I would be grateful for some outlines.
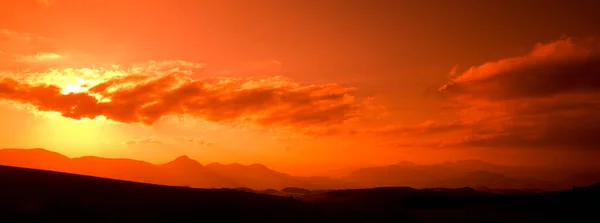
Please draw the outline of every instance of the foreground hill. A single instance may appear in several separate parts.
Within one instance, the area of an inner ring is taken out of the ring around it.
[[[600,197],[600,185],[587,186],[566,191],[538,193],[515,194],[505,195],[482,192],[471,188],[451,189],[438,188],[434,189],[418,189],[402,187],[338,190],[317,194],[306,195],[302,199],[308,202],[331,206],[341,207],[368,215],[373,215],[390,222],[401,222],[406,219],[416,222],[521,222],[600,222],[600,217],[597,213],[598,208],[595,203]]]
[[[122,222],[126,221],[143,222],[174,222],[186,220],[209,221],[258,222],[512,222],[583,222],[598,222],[597,208],[595,203],[600,197],[600,189],[598,185],[558,192],[524,194],[520,195],[503,195],[480,192],[470,188],[452,189],[377,188],[365,189],[338,190],[307,194],[299,199],[253,193],[229,189],[200,189],[154,185],[48,171],[12,167],[0,166],[0,216],[7,221],[31,221],[38,220],[62,222],[103,221]]]
[[[103,220],[118,221],[132,220],[136,222],[157,221],[168,221],[188,219],[207,220],[211,219],[223,221],[232,220],[239,222],[243,221],[260,222],[304,222],[314,219],[336,219],[339,213],[331,210],[324,210],[292,198],[251,193],[230,189],[198,189],[147,184],[55,172],[13,167],[0,166],[0,177],[4,181],[0,182],[0,214],[3,219],[14,218],[24,221],[30,218],[38,218],[46,220],[85,221]]]

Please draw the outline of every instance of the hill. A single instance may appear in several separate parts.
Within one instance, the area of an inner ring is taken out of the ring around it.
[[[10,217],[23,220],[30,218],[37,218],[47,220],[81,221],[96,220],[112,220],[122,221],[126,220],[143,221],[168,221],[190,219],[206,220],[210,219],[242,221],[277,222],[305,222],[311,219],[335,219],[336,212],[329,210],[325,213],[321,210],[305,203],[291,198],[244,192],[230,189],[200,189],[155,185],[55,172],[13,167],[0,166],[0,178],[4,179],[0,185],[0,212],[5,220]]]
[[[443,188],[431,189],[417,189],[405,187],[392,187],[361,189],[337,190],[316,194],[305,195],[302,199],[308,202],[340,207],[370,215],[376,216],[384,222],[400,222],[407,219],[412,222],[530,222],[577,222],[598,221],[597,208],[591,204],[600,198],[600,184],[556,192],[509,194],[486,193],[469,188],[447,189]]]
[[[202,189],[155,185],[56,172],[13,167],[0,166],[0,213],[5,221],[34,221],[38,220],[64,222],[79,221],[115,221],[158,222],[192,220],[208,221],[263,222],[560,222],[599,221],[594,203],[600,196],[600,184],[558,192],[534,193],[506,195],[486,193],[469,188],[453,189],[416,189],[404,187],[337,190],[306,194],[299,199],[261,194],[230,189]]]

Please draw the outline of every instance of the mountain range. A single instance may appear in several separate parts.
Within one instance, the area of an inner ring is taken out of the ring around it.
[[[593,170],[578,170],[562,168],[510,166],[492,164],[477,160],[469,160],[428,165],[420,165],[408,162],[402,162],[387,166],[360,168],[346,176],[335,178],[322,176],[306,177],[294,176],[276,171],[260,164],[245,165],[212,163],[204,165],[186,156],[181,156],[170,162],[158,165],[131,159],[115,159],[87,156],[76,158],[69,158],[58,153],[39,148],[37,149],[0,149],[0,165],[39,169],[155,184],[175,186],[184,186],[200,188],[248,188],[256,190],[279,189],[292,187],[313,190],[405,186],[420,188],[455,188],[470,187],[491,191],[497,189],[527,189],[558,190],[600,182],[600,172]]]

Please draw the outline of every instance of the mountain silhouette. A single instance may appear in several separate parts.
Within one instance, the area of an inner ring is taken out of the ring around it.
[[[231,179],[237,179],[238,182],[244,182],[244,186],[259,190],[273,188],[296,187],[313,188],[311,189],[327,188],[326,184],[320,187],[318,185],[314,184],[303,178],[294,177],[287,174],[278,172],[270,169],[263,165],[258,164],[244,165],[235,163],[226,165],[217,163],[213,163],[206,165],[207,169],[213,172]]]
[[[178,157],[174,160],[165,164],[162,165],[165,166],[172,166],[182,168],[197,168],[202,167],[202,163],[201,165],[198,161],[192,159],[185,155],[183,155]]]
[[[237,163],[229,164],[212,163],[204,165],[186,156],[181,156],[169,162],[157,165],[132,159],[118,159],[87,156],[76,158],[69,158],[58,153],[37,148],[35,149],[0,149],[0,165],[48,170],[146,183],[203,188],[250,188],[257,191],[269,189],[300,188],[315,190],[407,186],[417,188],[435,188],[442,187],[455,188],[470,187],[481,188],[487,191],[495,191],[513,189],[522,191],[549,190],[563,190],[576,186],[589,185],[600,181],[600,172],[595,170],[577,170],[562,168],[498,165],[476,160],[469,160],[423,165],[407,162],[401,162],[386,166],[360,168],[341,178],[321,177],[323,176],[305,177],[293,176],[273,170],[261,164],[242,165]]]
[[[359,187],[366,187],[407,186],[421,188],[448,187],[452,188],[471,187],[498,189],[515,189],[530,190],[534,189],[555,190],[564,190],[572,187],[592,184],[600,181],[600,174],[598,170],[588,169],[582,170],[551,167],[525,166],[510,166],[493,164],[478,160],[462,160],[464,161],[447,162],[438,164],[420,165],[408,162],[402,162],[392,165],[357,169],[342,179],[348,182],[352,182]]]
[[[89,156],[83,156],[85,157],[74,158],[69,160],[70,169],[64,172],[68,172],[101,177],[106,177],[114,179],[125,180],[158,184],[162,183],[164,179],[158,168],[153,164],[141,161],[129,159],[123,159],[105,158]]]
[[[118,159],[87,156],[71,159],[60,154],[42,149],[0,149],[0,165],[4,165],[56,171],[70,173],[147,183],[177,186],[185,186],[203,188],[233,188],[246,187],[258,190],[273,188],[279,189],[287,187],[299,187],[311,189],[322,189],[337,188],[344,183],[339,183],[334,179],[322,177],[315,179],[303,177],[296,177],[275,171],[261,164],[244,165],[240,164],[224,164],[214,163],[203,165],[187,156],[181,156],[167,163],[158,165],[131,159]]]
[[[35,148],[33,149],[0,149],[0,164],[11,166],[32,168],[49,170],[62,171],[67,171],[70,167],[68,166],[69,158],[61,154],[39,148]]]
[[[242,184],[237,182],[233,179],[223,176],[213,172],[198,162],[184,155],[179,157],[172,161],[161,165],[159,165],[160,169],[164,174],[169,177],[168,181],[176,185],[181,185],[197,187],[214,188],[231,188],[244,186]]]

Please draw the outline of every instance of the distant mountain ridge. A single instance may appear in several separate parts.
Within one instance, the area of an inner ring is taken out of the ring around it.
[[[592,169],[588,170],[529,166],[511,166],[491,164],[478,160],[462,160],[464,161],[446,162],[437,164],[421,165],[408,162],[400,162],[396,164],[386,166],[362,168],[352,172],[344,180],[352,182],[360,182],[359,187],[406,186],[421,188],[433,188],[440,187],[453,188],[468,187],[502,189],[522,189],[531,190],[535,189],[552,190],[561,190],[568,189],[574,186],[580,186],[594,184],[600,182],[600,171]]]
[[[246,187],[254,189],[281,189],[287,187],[297,187],[311,189],[320,189],[343,188],[339,186],[346,184],[327,178],[335,184],[324,184],[325,180],[311,180],[311,178],[297,177],[275,171],[261,164],[244,165],[235,163],[231,164],[212,163],[205,166],[186,156],[181,156],[172,161],[162,164],[156,165],[142,161],[130,159],[118,159],[87,156],[76,158],[69,158],[58,153],[42,149],[0,149],[0,164],[3,165],[47,170],[132,181],[175,186],[186,186],[202,188],[231,188]]]
[[[212,163],[204,165],[184,155],[166,163],[157,165],[138,160],[105,158],[89,156],[70,158],[52,151],[37,148],[35,149],[0,149],[0,165],[12,166],[48,170],[155,184],[204,188],[250,188],[256,190],[264,190],[290,188],[302,188],[312,190],[405,186],[419,188],[460,188],[464,187],[485,188],[485,190],[506,189],[532,190],[536,189],[551,190],[567,189],[573,186],[587,185],[600,182],[600,173],[596,171],[581,173],[569,172],[568,170],[496,165],[477,160],[469,160],[428,165],[421,165],[408,162],[400,162],[392,165],[357,169],[347,176],[339,178],[321,177],[323,176],[305,177],[293,176],[273,170],[261,164],[244,165],[235,163],[231,164]]]

